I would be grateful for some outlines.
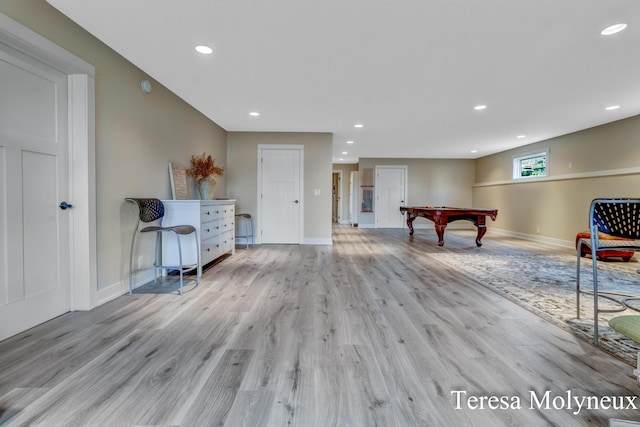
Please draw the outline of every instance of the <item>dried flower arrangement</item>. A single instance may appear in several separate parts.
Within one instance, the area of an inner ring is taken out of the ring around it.
[[[204,153],[201,155],[192,155],[190,163],[191,163],[191,168],[187,170],[187,174],[195,179],[197,183],[213,175],[219,176],[223,175],[224,169],[215,165],[215,160],[211,156]]]

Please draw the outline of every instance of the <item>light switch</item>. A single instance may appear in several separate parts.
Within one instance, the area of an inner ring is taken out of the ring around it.
[[[320,194],[320,189],[314,189],[314,196],[319,196]]]

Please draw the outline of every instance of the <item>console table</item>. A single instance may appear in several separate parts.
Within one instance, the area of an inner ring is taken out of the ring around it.
[[[235,199],[227,199],[225,200],[162,200],[165,207],[165,215],[162,224],[167,226],[184,224],[196,227],[199,242],[200,260],[198,267],[198,274],[202,275],[202,267],[227,253],[235,254]],[[178,256],[177,245],[174,240],[168,239],[162,247],[163,263],[177,263]],[[186,243],[181,243],[183,254],[183,264],[196,263],[196,254],[193,246]]]

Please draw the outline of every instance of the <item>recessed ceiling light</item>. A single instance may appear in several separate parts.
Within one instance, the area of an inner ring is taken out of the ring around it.
[[[195,47],[195,50],[200,53],[203,54],[207,55],[212,53],[213,51],[214,50],[210,47],[205,45],[199,45]]]
[[[255,117],[261,116],[260,115],[260,113],[258,112],[252,111],[254,112],[250,112],[249,115]]]
[[[339,161],[344,161],[344,158],[339,158]]]
[[[520,134],[522,135],[517,135],[517,137],[515,138],[521,139],[526,137],[526,135]]]
[[[470,150],[470,153],[476,153],[479,151],[477,150]]]
[[[483,110],[487,108],[487,106],[485,105],[478,105],[473,108],[476,110]]]
[[[609,35],[615,34],[623,30],[627,27],[627,24],[623,23],[619,23],[610,26],[601,31],[601,34],[606,36]]]
[[[621,107],[618,105],[612,105],[607,107],[606,106],[605,110],[615,110]]]
[[[354,127],[357,128],[363,128],[363,124],[357,123],[359,124],[355,124]]]
[[[348,144],[352,144],[355,142],[353,140],[349,140],[345,142]]]

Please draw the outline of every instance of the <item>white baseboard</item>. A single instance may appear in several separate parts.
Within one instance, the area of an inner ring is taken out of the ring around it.
[[[333,243],[332,239],[330,238],[305,238],[302,244],[307,245],[332,245]]]
[[[96,303],[92,308],[102,305],[112,300],[128,293],[128,280],[117,282],[105,288],[98,290],[97,294]],[[149,271],[141,272],[134,276],[135,283],[133,288],[135,289],[153,280],[153,274],[150,270]]]
[[[104,304],[126,293],[123,289],[125,284],[121,281],[104,288],[98,290],[97,295],[97,300],[95,306],[91,308],[94,308]]]
[[[511,237],[514,237],[535,242],[549,244],[555,246],[566,248],[575,249],[575,242],[552,238],[538,235],[534,235],[493,228],[487,229],[492,233],[494,233]]]

